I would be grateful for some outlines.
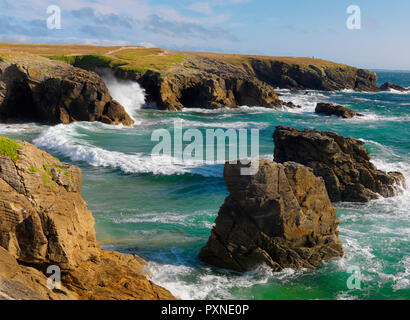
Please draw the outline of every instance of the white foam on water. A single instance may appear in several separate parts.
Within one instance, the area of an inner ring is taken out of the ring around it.
[[[211,268],[207,267],[201,268],[199,271],[197,267],[183,265],[163,264],[148,262],[147,269],[151,275],[151,280],[157,284],[167,289],[177,297],[186,300],[221,299],[235,299],[230,290],[234,288],[239,289],[249,288],[256,285],[262,285],[268,283],[272,278],[283,284],[306,272],[303,270],[294,271],[296,270],[286,269],[281,272],[276,273],[270,268],[266,266],[259,266],[256,270],[242,274],[241,275],[228,272],[215,273]]]
[[[341,234],[340,238],[344,246],[345,256],[336,262],[340,270],[346,270],[350,266],[360,266],[362,273],[362,279],[374,288],[378,287],[391,286],[395,291],[409,288],[409,280],[410,260],[406,254],[406,243],[410,243],[410,227],[408,223],[410,216],[410,190],[399,187],[401,193],[394,197],[377,199],[364,204],[347,203],[337,204],[337,207],[344,210],[344,214],[340,217],[341,221],[339,228]],[[382,152],[378,153],[376,158],[370,160],[377,168],[383,171],[399,171],[404,175],[408,185],[410,180],[410,160],[393,161],[398,156],[388,148],[376,142],[366,140],[366,143],[372,143],[382,148]],[[395,248],[395,254],[404,255],[399,263],[390,262],[390,268],[403,271],[394,274],[386,268],[385,261],[378,256],[389,254],[385,249],[390,247]],[[372,239],[377,239],[376,245]]]
[[[181,227],[197,227],[198,223],[200,223],[197,218],[204,219],[203,224],[208,226],[209,221],[205,221],[206,218],[213,218],[216,216],[216,212],[210,211],[196,211],[189,214],[182,214],[179,212],[159,212],[137,213],[132,212],[125,214],[116,215],[110,218],[113,222],[117,224],[136,223],[160,223],[166,225],[177,225]]]
[[[177,118],[181,120],[182,120],[182,124],[184,128],[188,127],[189,128],[196,128],[200,127],[205,128],[212,128],[235,129],[243,129],[252,127],[253,128],[262,129],[266,128],[270,126],[270,124],[266,122],[259,122],[249,121],[245,122],[241,121],[229,122],[208,122],[196,121]]]
[[[408,256],[407,256],[402,259],[401,263],[404,270],[404,271],[397,274],[394,278],[395,284],[394,283],[393,288],[395,291],[400,290],[406,290],[410,289],[410,257]]]
[[[284,91],[279,98],[285,102],[291,102],[301,107],[302,108],[294,108],[284,107],[283,109],[289,112],[296,113],[314,113],[317,103],[321,102],[325,102],[329,99],[324,94],[316,91],[305,91],[299,92]]]
[[[166,175],[197,174],[208,177],[222,177],[223,165],[225,161],[216,162],[212,161],[207,163],[203,161],[189,160],[182,160],[165,155],[161,156],[151,157],[151,155],[142,153],[127,154],[120,152],[106,150],[102,148],[94,146],[85,140],[80,138],[83,136],[76,131],[78,127],[86,128],[95,125],[92,123],[75,123],[67,125],[61,124],[50,128],[46,130],[37,138],[33,142],[38,147],[59,152],[73,161],[80,161],[85,162],[92,166],[99,167],[107,167],[119,169],[125,173],[150,173],[158,175]]]
[[[48,126],[43,125],[36,123],[13,124],[2,124],[4,123],[0,124],[0,134],[11,134],[15,133],[32,132],[36,132],[41,130]]]
[[[223,117],[229,117],[236,114],[244,113],[251,114],[257,113],[274,112],[278,110],[276,109],[268,108],[260,106],[250,106],[242,105],[244,106],[240,106],[237,108],[227,108],[227,107],[216,109],[194,108],[185,108],[181,111],[184,113],[194,113],[211,114],[220,115]]]
[[[391,88],[387,91],[384,92],[387,93],[394,94],[398,94],[405,95],[410,94],[410,90],[403,91],[397,90]]]
[[[357,123],[364,122],[377,122],[381,121],[386,122],[390,121],[393,122],[409,122],[410,120],[410,116],[404,116],[400,117],[381,115],[370,112],[362,111],[364,112],[359,112],[364,115],[362,116],[356,116],[352,118],[348,119],[339,119],[342,121],[353,122]]]
[[[128,80],[120,80],[115,77],[111,71],[105,71],[102,76],[102,80],[103,79],[112,97],[121,104],[129,115],[135,122],[135,124],[139,124],[142,122],[134,117],[136,117],[136,111],[140,109],[145,103],[145,91],[137,82]]]

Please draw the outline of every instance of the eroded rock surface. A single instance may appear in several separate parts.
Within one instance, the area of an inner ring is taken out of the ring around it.
[[[330,199],[334,202],[342,201],[355,202],[366,202],[379,197],[391,197],[400,193],[405,184],[405,177],[400,172],[385,172],[377,169],[370,161],[370,156],[362,141],[352,138],[344,137],[332,132],[306,129],[302,131],[289,127],[277,126],[273,136],[275,145],[274,154],[275,161],[282,163],[289,161],[297,162],[312,168],[314,173],[324,179]]]
[[[0,120],[5,121],[27,120],[44,122],[52,124],[62,123],[66,124],[76,121],[99,121],[118,124],[131,125],[133,121],[122,106],[110,96],[107,88],[101,78],[96,73],[77,68],[65,63],[29,55],[24,55],[0,61]]]
[[[281,164],[266,160],[260,160],[258,174],[251,176],[246,176],[239,174],[242,167],[240,163],[234,165],[227,163],[224,170],[224,176],[227,187],[230,194],[226,199],[220,210],[210,237],[205,247],[201,249],[199,256],[202,261],[215,266],[240,271],[247,271],[263,264],[267,265],[277,272],[285,268],[313,268],[318,266],[321,261],[342,256],[343,252],[342,246],[338,239],[337,227],[339,222],[336,216],[336,210],[332,205],[327,194],[325,186],[321,178],[316,177],[309,168],[299,164],[290,162]]]
[[[161,109],[170,110],[181,110],[184,108],[201,108],[214,109],[226,107],[229,108],[237,108],[241,106],[258,106],[270,108],[281,108],[283,103],[276,94],[273,87],[261,81],[256,77],[235,66],[216,60],[204,58],[197,56],[189,55],[184,64],[176,69],[173,73],[163,74],[148,72],[144,74],[132,71],[126,71],[116,70],[116,77],[136,81],[146,90],[148,103],[153,102]]]
[[[18,160],[14,162],[7,156],[0,154],[0,247],[5,248],[0,253],[12,268],[4,267],[5,263],[0,260],[0,283],[9,287],[8,292],[12,292],[12,284],[17,282],[28,290],[18,289],[15,295],[19,297],[18,290],[26,292],[28,297],[34,297],[33,292],[45,299],[70,299],[74,297],[81,299],[175,299],[168,291],[149,281],[143,270],[145,261],[136,255],[128,255],[101,250],[97,242],[94,227],[94,219],[81,195],[81,170],[74,166],[63,163],[45,152],[26,142],[20,142],[21,149],[18,149]],[[62,272],[63,292],[52,293],[46,286],[44,272],[50,264],[58,266]],[[24,273],[35,280],[28,280],[20,275]],[[40,284],[32,287],[33,281]],[[4,291],[4,295],[10,295]]]

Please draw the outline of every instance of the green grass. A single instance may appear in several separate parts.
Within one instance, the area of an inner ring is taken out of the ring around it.
[[[268,62],[282,62],[291,65],[299,66],[300,68],[307,69],[312,65],[317,67],[321,67],[331,69],[340,69],[353,68],[346,65],[325,60],[321,59],[312,58],[306,57],[283,57],[259,56],[255,55],[233,54],[210,53],[200,52],[193,52],[192,54],[204,57],[211,58],[229,63],[238,66],[249,65],[252,60],[260,60]]]
[[[96,54],[90,54],[92,55],[69,56],[60,55],[54,56],[45,56],[53,60],[63,61],[77,67],[88,70],[93,70],[97,68],[113,68],[121,66],[127,64],[127,63],[119,60],[104,56]]]
[[[51,177],[52,176],[51,172],[49,168],[55,168],[58,172],[63,173],[69,180],[71,184],[72,182],[72,180],[70,174],[66,171],[60,167],[55,165],[50,165],[44,164],[43,167],[44,170],[47,175]]]
[[[9,157],[13,162],[17,162],[19,157],[18,156],[17,150],[22,148],[22,146],[10,139],[5,137],[0,137],[0,154]]]
[[[39,171],[35,168],[31,168],[28,170],[32,173],[36,173]]]
[[[132,68],[138,70],[145,69],[157,71],[164,71],[169,69],[173,64],[177,64],[183,62],[185,58],[183,54],[166,54],[163,49],[154,48],[152,49],[130,49],[122,50],[114,54],[116,57],[128,63],[126,66],[128,68]]]
[[[54,55],[48,55],[44,57],[54,60],[63,61],[77,67],[88,70],[94,70],[97,68],[105,68],[118,69],[124,71],[131,71],[139,73],[153,73],[158,74],[169,69],[172,65],[184,61],[184,54],[167,54],[161,49],[148,49],[142,48],[140,49],[127,49],[116,52],[113,57],[106,56],[98,54],[80,55],[76,56]]]
[[[54,189],[56,188],[53,181],[50,178],[50,177],[44,175],[43,177],[42,175],[42,179],[44,183],[50,186]]]
[[[3,56],[0,56],[0,61],[1,61],[11,62],[12,61],[7,58]]]

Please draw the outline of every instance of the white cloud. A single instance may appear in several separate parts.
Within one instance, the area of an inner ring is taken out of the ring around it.
[[[209,15],[213,13],[213,10],[211,4],[208,2],[198,2],[191,5],[187,6],[188,9],[196,12]]]

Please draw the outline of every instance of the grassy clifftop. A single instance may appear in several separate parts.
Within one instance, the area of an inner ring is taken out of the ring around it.
[[[330,68],[334,68],[347,69],[352,67],[341,64],[319,59],[300,57],[276,57],[249,55],[209,53],[199,52],[182,52],[160,49],[161,48],[128,47],[108,47],[77,45],[57,45],[0,43],[0,56],[7,58],[7,54],[14,54],[20,52],[45,56],[52,59],[65,61],[78,67],[91,69],[95,67],[115,67],[124,70],[129,70],[139,72],[145,72],[150,71],[157,72],[162,74],[180,70],[182,68],[188,69],[191,68],[196,69],[201,68],[201,64],[197,58],[201,58],[210,59],[225,63],[241,68],[251,65],[252,61],[256,60],[266,62],[281,62],[287,64],[304,68],[311,66]]]
[[[0,57],[14,61],[18,55],[26,56],[25,60],[29,60],[32,65],[36,59],[42,59],[50,62],[58,60],[55,64],[61,64],[61,60],[78,68],[99,72],[98,68],[108,68],[113,69],[117,77],[136,81],[146,90],[148,103],[153,102],[162,109],[179,110],[187,106],[218,108],[222,106],[237,107],[241,105],[257,105],[277,108],[281,104],[274,91],[276,87],[297,90],[334,90],[351,89],[361,91],[377,91],[377,77],[375,73],[342,64],[324,60],[302,57],[274,57],[250,55],[175,51],[158,48],[150,48],[130,46],[120,47],[107,47],[72,45],[41,45],[0,43]]]

